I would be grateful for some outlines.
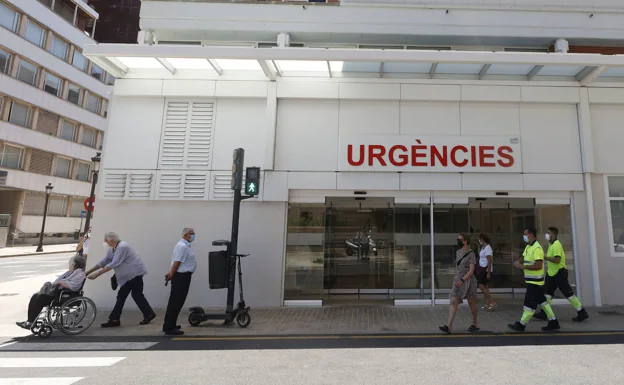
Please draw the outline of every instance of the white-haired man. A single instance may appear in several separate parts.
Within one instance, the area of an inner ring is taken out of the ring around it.
[[[195,238],[195,231],[191,228],[184,228],[182,231],[182,237],[174,248],[173,253],[170,271],[166,274],[166,279],[171,282],[171,290],[163,325],[163,332],[167,335],[180,335],[184,334],[179,328],[177,324],[177,319],[182,308],[185,302],[190,288],[191,278],[197,267],[196,257],[191,245]]]
[[[127,297],[131,294],[133,299],[143,314],[144,318],[139,324],[143,325],[147,324],[153,320],[156,316],[143,293],[143,276],[147,274],[145,266],[135,251],[127,242],[121,241],[118,234],[114,232],[109,232],[105,234],[104,243],[108,249],[105,257],[92,268],[87,273],[89,279],[95,279],[107,272],[114,269],[116,279],[119,289],[115,306],[111,313],[107,322],[101,325],[103,327],[115,327],[120,326],[120,318]]]

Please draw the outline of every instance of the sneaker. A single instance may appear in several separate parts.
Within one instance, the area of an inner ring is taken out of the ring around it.
[[[587,319],[589,318],[589,316],[585,309],[583,307],[578,313],[576,317],[575,317],[571,319],[575,322],[582,322]]]
[[[515,331],[519,332],[523,332],[526,330],[526,326],[520,323],[521,322],[517,322],[513,324],[508,324],[508,328]]]
[[[542,327],[542,331],[553,331],[558,330],[560,329],[560,325],[557,319],[553,320],[549,320],[547,326]]]
[[[164,331],[165,335],[175,336],[179,336],[184,335],[184,333],[183,331],[176,328],[174,329],[172,329]]]
[[[32,323],[31,323],[27,321],[22,321],[24,322],[16,322],[16,325],[24,329],[29,330],[31,329]]]
[[[544,310],[539,311],[541,312],[535,313],[533,317],[540,320],[545,321],[549,320]]]

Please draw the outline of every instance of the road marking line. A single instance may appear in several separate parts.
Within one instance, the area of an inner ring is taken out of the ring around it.
[[[0,345],[0,348],[2,348],[10,346],[17,343],[17,341],[15,341],[6,343]]]
[[[269,336],[225,337],[180,337],[170,339],[173,341],[226,341],[249,340],[317,340],[330,339],[334,340],[345,339],[417,339],[450,338],[483,338],[506,337],[515,337],[556,336],[560,337],[583,336],[593,336],[624,335],[624,332],[594,332],[566,333],[559,332],[555,333],[527,333],[479,334],[423,335],[354,335],[320,336]]]
[[[38,358],[29,357],[27,358],[0,358],[0,368],[49,368],[72,367],[104,367],[111,366],[125,359],[125,357],[36,357]]]
[[[88,343],[76,342],[56,343],[20,342],[16,345],[4,347],[4,345],[0,346],[0,350],[11,351],[91,351],[108,350],[112,351],[135,350],[145,350],[157,344],[159,342],[98,342]]]
[[[70,385],[75,383],[85,378],[83,377],[59,377],[55,378],[10,378],[0,379],[0,385]]]
[[[14,272],[14,274],[28,274],[37,273],[37,271],[16,271],[18,272]]]

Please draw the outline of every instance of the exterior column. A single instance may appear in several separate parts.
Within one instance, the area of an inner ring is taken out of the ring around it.
[[[268,90],[266,108],[266,120],[265,143],[265,152],[263,170],[274,170],[275,153],[275,149],[277,118],[277,82],[270,82],[268,85]]]
[[[583,173],[585,196],[587,208],[588,226],[589,254],[592,270],[593,294],[594,306],[602,306],[601,298],[600,278],[596,237],[595,215],[593,203],[593,190],[591,180],[591,176],[595,169],[594,152],[592,136],[589,94],[589,90],[585,87],[579,88],[580,96],[580,102],[578,106],[579,136],[581,147],[581,153]]]

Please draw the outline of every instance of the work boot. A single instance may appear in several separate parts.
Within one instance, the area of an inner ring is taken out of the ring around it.
[[[557,319],[554,320],[549,320],[547,326],[542,327],[542,331],[553,331],[558,330],[561,328]]]
[[[536,313],[535,313],[533,317],[540,320],[545,321],[549,320],[544,310],[542,309],[540,312]]]
[[[517,322],[513,324],[508,324],[508,328],[509,328],[512,330],[519,332],[524,332],[526,328],[527,327],[519,322]]]
[[[587,319],[589,318],[589,316],[585,309],[583,307],[582,309],[578,311],[578,315],[572,319],[573,321],[578,322],[582,322]]]

